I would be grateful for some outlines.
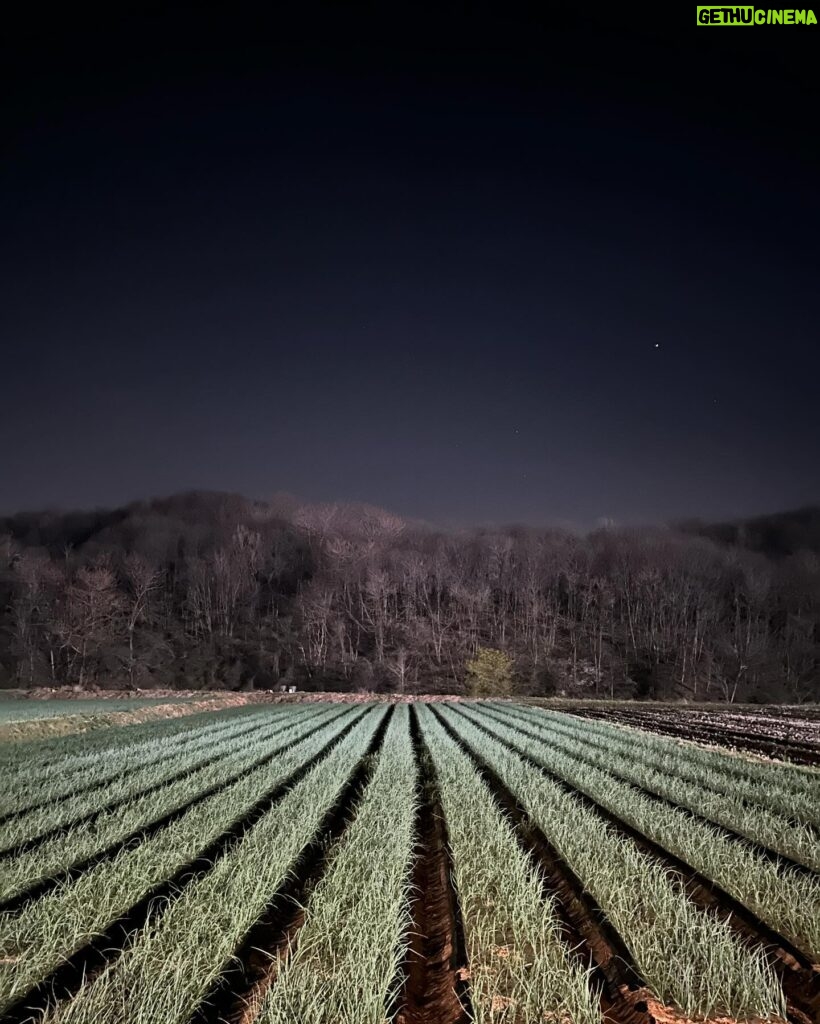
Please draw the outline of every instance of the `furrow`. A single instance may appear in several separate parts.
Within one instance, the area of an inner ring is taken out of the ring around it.
[[[411,905],[412,922],[409,933],[409,944],[403,969],[405,978],[396,1013],[396,1024],[466,1024],[472,1019],[468,984],[466,978],[468,964],[463,922],[453,882],[453,868],[445,819],[433,760],[420,730],[417,709],[412,707],[411,733],[419,777],[419,798],[415,826],[417,847],[412,879],[414,896]]]

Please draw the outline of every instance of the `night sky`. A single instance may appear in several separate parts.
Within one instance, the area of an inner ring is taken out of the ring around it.
[[[272,11],[264,20],[226,4],[221,18],[145,5],[138,14],[123,6],[105,23],[37,12],[5,35],[0,182],[0,377],[0,513],[45,506],[90,507],[196,488],[237,491],[260,499],[285,490],[311,500],[360,500],[441,524],[655,522],[694,516],[723,519],[820,501],[820,335],[818,331],[820,208],[820,35],[817,28],[698,29],[690,8],[667,6],[655,25],[619,6],[609,27],[576,8],[576,22],[491,15],[492,8],[296,6],[300,23]]]

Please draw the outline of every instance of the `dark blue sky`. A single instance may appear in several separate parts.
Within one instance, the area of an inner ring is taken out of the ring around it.
[[[302,23],[233,12],[211,22],[194,8],[164,14],[119,12],[108,22],[27,24],[11,35],[10,84],[4,91],[0,258],[3,400],[0,409],[0,512],[47,505],[95,506],[196,487],[235,490],[259,498],[284,489],[315,500],[366,500],[417,517],[443,522],[659,521],[688,516],[729,517],[820,500],[818,257],[820,198],[817,33],[804,27],[723,34],[671,10],[650,35],[619,15],[615,28],[585,20],[552,23],[394,7],[390,23],[366,8],[344,13],[304,6]]]

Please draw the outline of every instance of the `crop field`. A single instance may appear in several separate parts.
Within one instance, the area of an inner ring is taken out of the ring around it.
[[[617,722],[660,733],[694,740],[723,747],[728,747],[803,764],[820,766],[820,708],[803,706],[733,706],[731,710],[715,710],[714,705],[685,707],[660,704],[610,701],[574,702],[573,712],[580,716]]]
[[[0,696],[0,725],[11,723],[24,722],[40,719],[82,715],[94,715],[174,703],[182,703],[191,698],[182,697],[172,701],[167,698],[155,699],[146,698],[124,699],[93,699],[63,700],[59,699],[43,700],[17,699]]]
[[[0,1023],[5,1024],[417,1024],[665,1024],[689,1020],[817,1022],[820,1012],[820,769],[701,746],[616,721],[512,702],[330,703],[250,705],[0,746],[5,784],[0,795]]]

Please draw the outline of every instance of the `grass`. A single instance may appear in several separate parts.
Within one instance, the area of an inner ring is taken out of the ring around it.
[[[612,723],[541,709],[531,716],[539,720],[547,720],[561,727],[582,728],[591,741],[627,751],[639,747],[645,763],[662,771],[671,764],[675,774],[720,793],[730,793],[782,815],[820,826],[820,774],[816,769],[786,764],[774,764],[737,754],[707,749],[690,741],[665,736],[622,723]],[[525,707],[505,704],[510,713],[527,714]]]
[[[67,882],[41,898],[24,906],[20,912],[0,919],[0,1013],[56,968],[65,958],[103,932],[143,896],[192,860],[215,838],[244,818],[263,793],[276,790],[295,770],[308,763],[344,725],[337,718],[324,729],[286,751],[272,763],[248,773],[226,789],[190,809],[170,825],[149,838],[94,866],[74,881]],[[251,862],[246,869],[253,872],[256,866]]]
[[[170,760],[150,761],[144,766],[117,776],[102,788],[65,797],[61,781],[40,788],[41,799],[47,801],[29,811],[12,817],[0,825],[0,854],[58,828],[65,828],[111,805],[122,804],[139,797],[143,791],[171,780],[183,770],[192,773],[201,768],[206,768],[211,760],[222,752],[228,757],[235,751],[241,751],[253,743],[256,736],[266,739],[275,738],[277,731],[288,728],[287,719],[282,722],[277,717],[268,725],[263,716],[255,724],[249,737],[242,729],[237,737],[229,732],[227,738],[205,736],[203,745],[196,741],[191,747],[173,748],[170,752]]]
[[[434,777],[447,834],[468,959],[471,1014],[476,1024],[600,1024],[600,997],[577,951],[568,948],[550,893],[475,762],[486,760],[604,911],[657,998],[689,1018],[771,1019],[785,1015],[784,997],[762,946],[744,945],[730,926],[688,899],[679,873],[605,821],[609,812],[716,883],[805,952],[820,961],[820,877],[790,869],[765,855],[751,840],[805,854],[819,810],[819,772],[754,761],[616,725],[499,702],[394,708],[379,752],[367,759],[367,787],[350,788],[387,709],[333,704],[234,708],[0,748],[6,786],[0,809],[0,844],[36,840],[22,852],[0,859],[0,903],[48,879],[47,891],[0,916],[0,1016],[78,951],[88,949],[137,906],[129,936],[113,932],[111,963],[81,985],[76,996],[50,1006],[44,1024],[188,1024],[228,970],[260,917],[279,921],[268,950],[293,909],[282,885],[306,874],[304,851],[315,848],[322,821],[344,792],[345,830],[326,850],[291,949],[277,949],[272,985],[259,995],[258,1024],[387,1024],[396,1011],[412,926],[412,866],[418,843],[420,787]],[[417,715],[423,742],[414,744],[408,722]],[[726,829],[707,820],[723,814]],[[600,804],[599,814],[579,794]]]
[[[228,786],[289,746],[298,743],[311,729],[340,717],[344,712],[335,707],[308,721],[298,719],[288,726],[260,727],[253,737],[242,737],[230,746],[218,762],[190,772],[183,777],[130,801],[127,805],[106,810],[91,821],[84,821],[30,849],[0,860],[0,900],[10,899],[43,879],[58,877],[73,866],[148,827],[169,814],[177,812],[219,786]]]
[[[566,735],[582,739],[589,749],[606,758],[609,771],[623,780],[642,787],[691,810],[718,825],[722,825],[807,866],[820,871],[820,837],[815,827],[805,821],[794,821],[795,811],[786,803],[788,795],[782,797],[783,813],[776,813],[760,802],[761,782],[753,794],[740,783],[733,783],[732,776],[722,776],[722,790],[715,791],[715,771],[684,760],[677,772],[674,753],[670,751],[661,768],[652,763],[651,748],[648,752],[641,741],[629,735],[622,742],[619,737],[597,742],[589,737],[583,723],[551,718],[544,722],[536,714],[523,717],[500,706],[496,710],[516,721],[537,727],[549,727],[552,736]],[[820,775],[815,776],[814,806],[820,799]]]
[[[191,697],[169,698],[85,699],[69,700],[53,699],[41,700],[0,697],[0,725],[50,718],[95,714],[168,704],[175,704],[190,701]]]
[[[219,741],[251,731],[259,725],[283,717],[274,710],[263,709],[252,715],[224,718],[216,714],[211,722],[201,723],[191,729],[168,736],[163,735],[123,749],[109,749],[78,759],[67,759],[42,769],[36,760],[21,768],[14,779],[10,779],[0,802],[0,815],[21,813],[45,800],[54,801],[68,795],[74,796],[116,780],[127,773],[133,773],[177,758],[180,753],[188,753]]]
[[[38,773],[70,771],[103,752],[118,753],[161,738],[170,738],[176,735],[211,723],[217,720],[224,721],[252,713],[256,708],[245,705],[215,710],[208,710],[178,717],[153,719],[146,722],[122,726],[109,724],[96,730],[53,737],[20,741],[0,746],[0,764],[9,778],[24,776],[36,764]]]

